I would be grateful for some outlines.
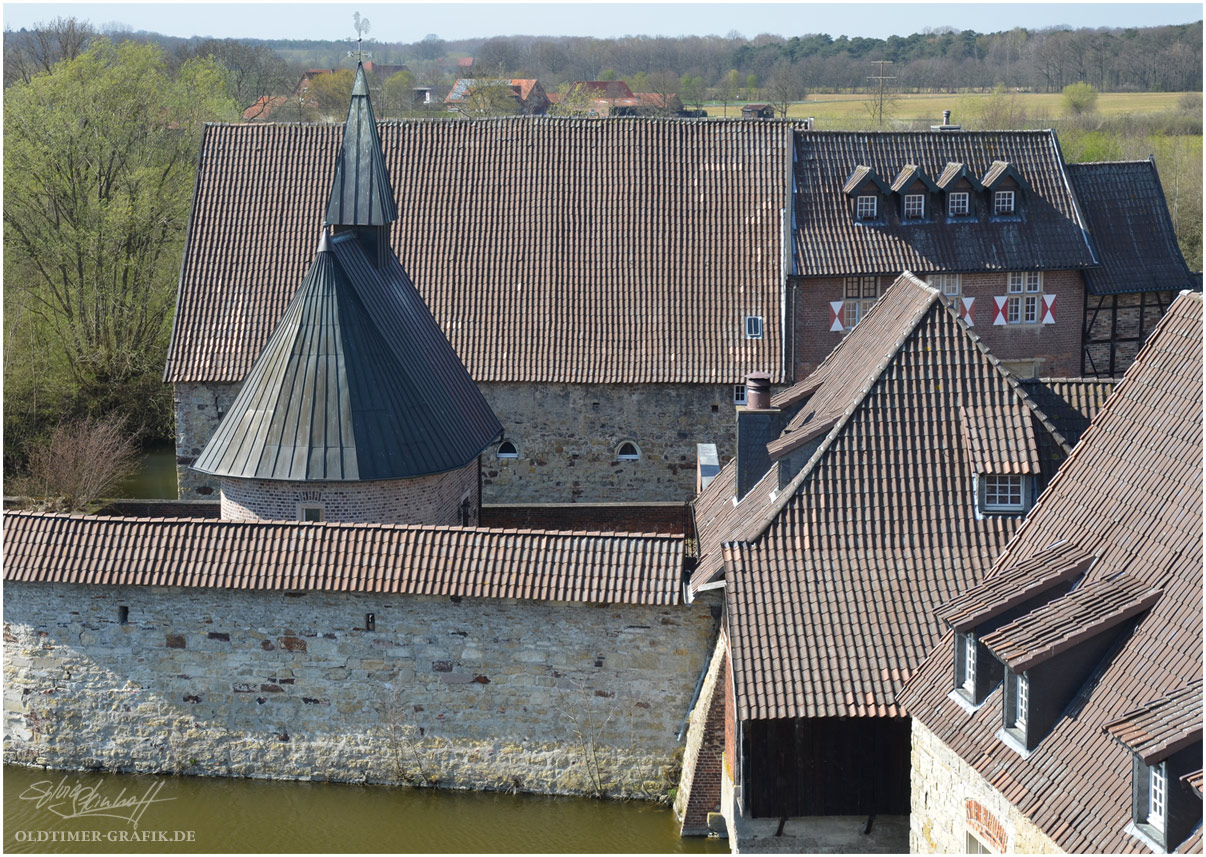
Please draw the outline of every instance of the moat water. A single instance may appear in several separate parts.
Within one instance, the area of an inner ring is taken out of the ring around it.
[[[729,853],[725,840],[679,837],[673,813],[668,807],[647,803],[376,786],[193,777],[168,777],[60,772],[5,766],[3,776],[4,806],[4,850],[9,853],[152,852],[234,852],[573,853]]]

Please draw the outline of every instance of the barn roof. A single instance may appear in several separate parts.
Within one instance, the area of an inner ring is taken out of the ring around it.
[[[952,687],[953,641],[949,634],[933,649],[898,701],[1066,852],[1147,852],[1147,847],[1124,831],[1132,812],[1130,750],[1116,743],[1110,733],[1144,752],[1177,735],[1153,732],[1151,743],[1139,733],[1155,727],[1135,706],[1172,696],[1202,675],[1202,296],[1181,293],[997,563],[988,581],[1012,572],[1060,540],[1074,542],[1095,560],[1075,590],[1088,604],[1102,588],[1124,581],[1139,601],[1155,600],[1119,645],[1075,693],[1075,716],[1065,713],[1024,759],[997,739],[1002,713],[999,686],[972,715],[946,697]],[[1007,637],[1046,626],[1054,639],[1084,633],[1077,623],[1103,622],[1104,611],[1088,611],[1082,619],[1067,611],[1068,599],[1015,622]],[[1178,850],[1201,850],[1201,827]],[[1200,736],[1200,685],[1196,718]]]
[[[680,604],[683,538],[657,535],[394,525],[112,517],[10,512],[3,515],[4,584],[31,582],[110,585],[201,587],[253,590],[315,590],[657,605]]]
[[[495,120],[386,122],[378,125],[386,170],[393,180],[398,219],[390,228],[390,244],[475,381],[601,383],[736,383],[751,371],[767,371],[780,380],[783,370],[781,294],[784,280],[784,220],[790,183],[791,126],[779,123],[557,120],[526,117]],[[204,132],[166,381],[239,382],[246,375],[302,280],[322,218],[343,130],[338,125],[208,125]],[[763,316],[764,338],[746,339],[744,317]]]

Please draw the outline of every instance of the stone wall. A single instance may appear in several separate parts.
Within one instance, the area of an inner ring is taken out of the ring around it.
[[[176,383],[174,387],[177,465],[177,482],[180,499],[218,499],[219,488],[217,479],[192,470],[190,466],[200,455],[204,447],[216,430],[221,419],[233,404],[241,383]]]
[[[701,598],[690,606],[662,607],[320,592],[253,592],[207,589],[8,583],[4,602],[4,762],[54,767],[360,782],[383,782],[555,793],[661,795],[677,782],[680,751],[676,736],[715,633],[710,602]],[[128,623],[120,623],[120,606],[128,609]]]
[[[225,520],[302,520],[302,506],[321,508],[323,521],[440,525],[476,525],[479,505],[478,459],[474,459],[470,464],[456,470],[417,478],[360,482],[294,482],[248,479],[221,479],[221,517]],[[467,500],[468,519],[463,521],[461,506]]]
[[[911,806],[909,844],[910,853],[967,853],[969,833],[999,853],[1062,853],[1051,839],[1013,806],[976,771],[920,722],[912,719]],[[1003,754],[1013,752],[1002,747]]]
[[[725,697],[723,685],[726,657],[723,642],[718,641],[696,703],[690,717],[685,746],[682,772],[674,805],[675,812],[680,821],[681,835],[708,835],[711,831],[708,825],[708,814],[720,811],[722,758],[724,747],[724,719]]]
[[[696,443],[716,443],[722,465],[734,454],[736,422],[732,388],[743,380],[735,378],[732,385],[647,384],[635,385],[482,383],[478,385],[504,427],[505,437],[516,445],[519,455],[513,459],[499,459],[493,446],[483,453],[482,501],[487,504],[688,501],[695,496]],[[239,384],[176,384],[178,479],[183,500],[218,496],[217,480],[189,470],[233,401]],[[628,440],[640,449],[639,461],[619,460],[618,447]]]
[[[483,503],[528,503],[688,501],[695,495],[696,443],[716,443],[723,464],[734,454],[736,419],[732,385],[615,385],[561,384],[540,385],[485,383],[479,385],[503,426],[506,438],[517,446],[518,458],[500,460],[492,448],[483,455]],[[616,450],[624,441],[634,442],[641,452],[639,461],[619,460]]]
[[[966,274],[961,275],[962,296],[974,298],[972,309],[973,330],[982,340],[991,353],[1022,377],[1035,376],[1077,377],[1081,374],[1081,345],[1084,304],[1083,277],[1079,271],[1045,271],[1043,275],[1043,294],[1057,294],[1055,324],[1032,324],[994,325],[995,304],[992,297],[1007,295],[1007,276],[1005,272]],[[793,279],[792,305],[794,315],[795,345],[792,363],[797,380],[806,377],[840,341],[843,333],[830,330],[830,302],[844,300],[844,282],[842,278]],[[896,277],[880,277],[881,292],[893,283]]]

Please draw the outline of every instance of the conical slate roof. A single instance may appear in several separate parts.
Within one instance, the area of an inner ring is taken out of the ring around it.
[[[359,226],[383,226],[397,219],[396,203],[391,188],[368,92],[368,85],[363,66],[358,64],[351,96],[350,106],[325,219],[326,225]]]
[[[198,471],[225,477],[301,481],[341,481],[407,478],[447,471],[469,463],[502,432],[500,424],[395,257],[390,255],[384,269],[378,269],[367,257],[352,232],[330,237],[324,233],[316,258],[281,321],[249,373],[238,396],[193,467]]]

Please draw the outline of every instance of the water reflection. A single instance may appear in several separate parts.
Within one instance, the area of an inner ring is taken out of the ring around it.
[[[274,782],[233,779],[65,773],[4,766],[4,849],[9,852],[407,852],[467,853],[496,852],[661,852],[728,853],[726,841],[678,837],[673,814],[667,807],[644,803],[318,783]],[[49,793],[57,795],[51,799],[35,800]]]

